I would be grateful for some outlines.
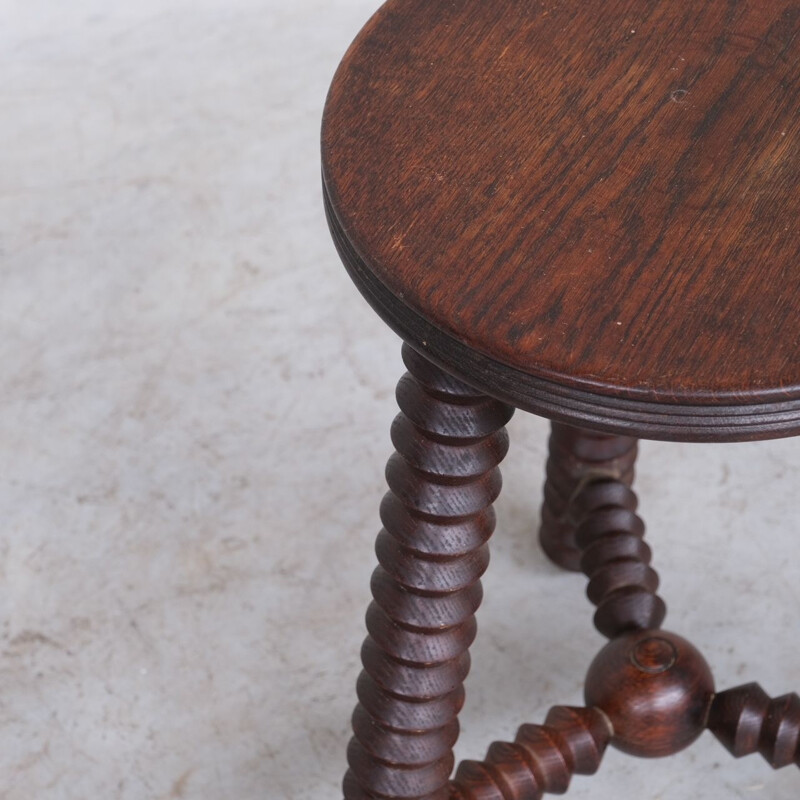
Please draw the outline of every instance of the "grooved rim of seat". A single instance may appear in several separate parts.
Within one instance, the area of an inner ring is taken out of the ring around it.
[[[486,357],[443,332],[401,303],[369,270],[345,237],[323,186],[326,216],[337,250],[350,277],[369,304],[399,336],[432,361],[481,392],[524,410],[557,420],[616,434],[668,441],[723,442],[747,441],[800,435],[800,399],[747,405],[671,405],[632,399],[622,399],[575,389],[535,377]]]

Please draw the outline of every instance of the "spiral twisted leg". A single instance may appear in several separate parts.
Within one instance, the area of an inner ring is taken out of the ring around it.
[[[607,637],[613,638],[629,631],[660,628],[666,614],[665,602],[656,594],[659,583],[658,573],[650,566],[652,552],[644,540],[644,523],[636,512],[638,503],[635,493],[626,483],[612,479],[598,479],[587,483],[577,494],[572,503],[572,512],[577,520],[575,541],[581,555],[580,566],[589,579],[587,596],[598,607],[593,621],[598,630]]]
[[[736,758],[758,752],[775,768],[781,768],[793,764],[800,767],[800,697],[794,693],[773,699],[755,682],[717,694],[712,704],[707,727]]]
[[[634,465],[637,453],[637,440],[630,437],[600,433],[552,422],[539,536],[541,545],[552,561],[569,570],[580,571],[580,551],[575,541],[576,520],[572,512],[572,502],[576,494],[587,482],[600,477],[612,478],[630,486],[634,478]]]
[[[468,650],[476,631],[474,615],[483,595],[479,580],[489,561],[487,542],[494,528],[493,502],[502,486],[498,466],[509,444],[504,428],[514,409],[486,397],[443,372],[405,345],[402,354],[409,372],[398,382],[397,399],[401,410],[392,427],[392,439],[397,451],[389,460],[386,473],[390,490],[381,506],[382,529],[375,543],[379,564],[372,577],[373,601],[366,614],[368,635],[362,650],[363,671],[356,685],[359,701],[353,716],[354,736],[348,748],[349,770],[343,783],[346,800],[373,798],[426,798],[444,800],[453,763],[452,748],[458,734],[457,715],[463,703],[463,681],[470,667]]]
[[[603,713],[593,708],[573,708],[560,706],[550,709],[544,725],[522,725],[513,743],[496,742],[491,745],[484,762],[465,761],[460,764],[451,788],[450,800],[538,800],[545,793],[562,794],[567,791],[573,774],[594,774],[598,769],[604,752],[612,736],[611,726]]]

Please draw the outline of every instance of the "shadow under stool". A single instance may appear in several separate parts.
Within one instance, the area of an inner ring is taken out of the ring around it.
[[[396,452],[389,460],[372,588],[344,790],[346,799],[520,800],[565,791],[573,773],[594,773],[608,743],[639,757],[669,756],[690,745],[706,727],[736,756],[759,752],[775,767],[800,764],[800,697],[769,698],[756,683],[718,692],[703,655],[683,637],[661,630],[665,612],[632,485],[638,438],[705,443],[753,440],[800,434],[800,2],[600,0],[388,0],[357,36],[333,80],[324,115],[322,141],[324,200],[331,232],[349,275],[380,317],[401,336],[407,372],[396,387],[400,412],[391,429]],[[549,557],[566,569],[585,572],[598,630],[610,639],[588,668],[584,708],[554,706],[542,724],[522,725],[513,742],[492,744],[484,761],[463,761],[451,778],[466,673],[500,481],[498,466],[508,447],[505,425],[516,407],[553,420],[539,540]]]

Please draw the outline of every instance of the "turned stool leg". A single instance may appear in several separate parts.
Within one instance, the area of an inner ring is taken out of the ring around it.
[[[637,453],[637,440],[630,437],[605,434],[575,427],[552,421],[539,535],[541,546],[552,561],[566,569],[580,571],[580,550],[575,541],[576,520],[572,513],[573,500],[588,482],[601,478],[608,478],[632,485],[634,477],[634,465]]]
[[[477,632],[474,614],[482,598],[481,577],[489,561],[487,542],[494,528],[493,502],[500,491],[501,479],[497,466],[507,452],[508,440],[504,427],[514,409],[478,394],[404,345],[403,358],[409,372],[398,382],[397,399],[401,410],[392,427],[392,439],[397,451],[389,460],[386,473],[390,489],[381,506],[382,529],[375,543],[379,564],[372,577],[373,601],[366,614],[368,634],[362,650],[363,671],[357,683],[358,702],[353,717],[354,736],[348,748],[349,769],[343,787],[347,800],[370,798],[427,798],[445,800],[454,759],[452,749],[458,734],[458,714],[464,699],[463,681],[469,669],[468,648]]]

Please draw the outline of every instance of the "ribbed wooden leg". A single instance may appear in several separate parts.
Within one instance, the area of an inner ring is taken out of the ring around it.
[[[590,775],[596,773],[613,732],[606,716],[596,708],[575,708],[558,706],[551,709],[543,725],[526,724],[520,727],[513,743],[496,742],[491,745],[483,762],[465,761],[460,764],[451,788],[451,800],[539,800],[544,793],[565,794],[574,774]]]
[[[634,492],[627,484],[619,480],[599,478],[589,481],[576,494],[570,504],[571,517],[575,520],[575,543],[580,555],[579,567],[589,579],[587,595],[597,607],[594,619],[595,627],[610,639],[632,631],[660,628],[666,614],[666,605],[658,594],[659,576],[650,565],[652,554],[651,549],[643,539],[645,530],[644,522],[636,512],[638,501]]]
[[[507,452],[508,440],[504,428],[514,409],[486,397],[443,372],[405,345],[402,354],[409,372],[398,382],[397,399],[401,410],[392,427],[392,439],[397,451],[389,460],[386,473],[390,489],[381,506],[382,529],[375,543],[379,564],[372,577],[373,602],[367,612],[368,635],[362,650],[363,671],[356,685],[359,701],[353,716],[354,736],[348,749],[349,770],[343,783],[346,800],[373,798],[422,798],[445,800],[453,761],[452,748],[458,734],[457,716],[464,699],[463,681],[469,669],[468,648],[476,633],[474,614],[483,596],[479,579],[489,562],[487,542],[494,528],[493,502],[500,491],[501,479],[497,466]]]
[[[756,682],[717,694],[712,704],[707,726],[736,758],[758,752],[776,769],[791,765],[800,766],[800,698],[796,692],[772,699]]]
[[[575,542],[576,521],[572,513],[572,500],[585,484],[598,478],[612,478],[631,486],[634,478],[634,465],[637,453],[637,439],[601,433],[552,422],[539,536],[542,547],[551,560],[566,569],[580,572],[580,551]]]

